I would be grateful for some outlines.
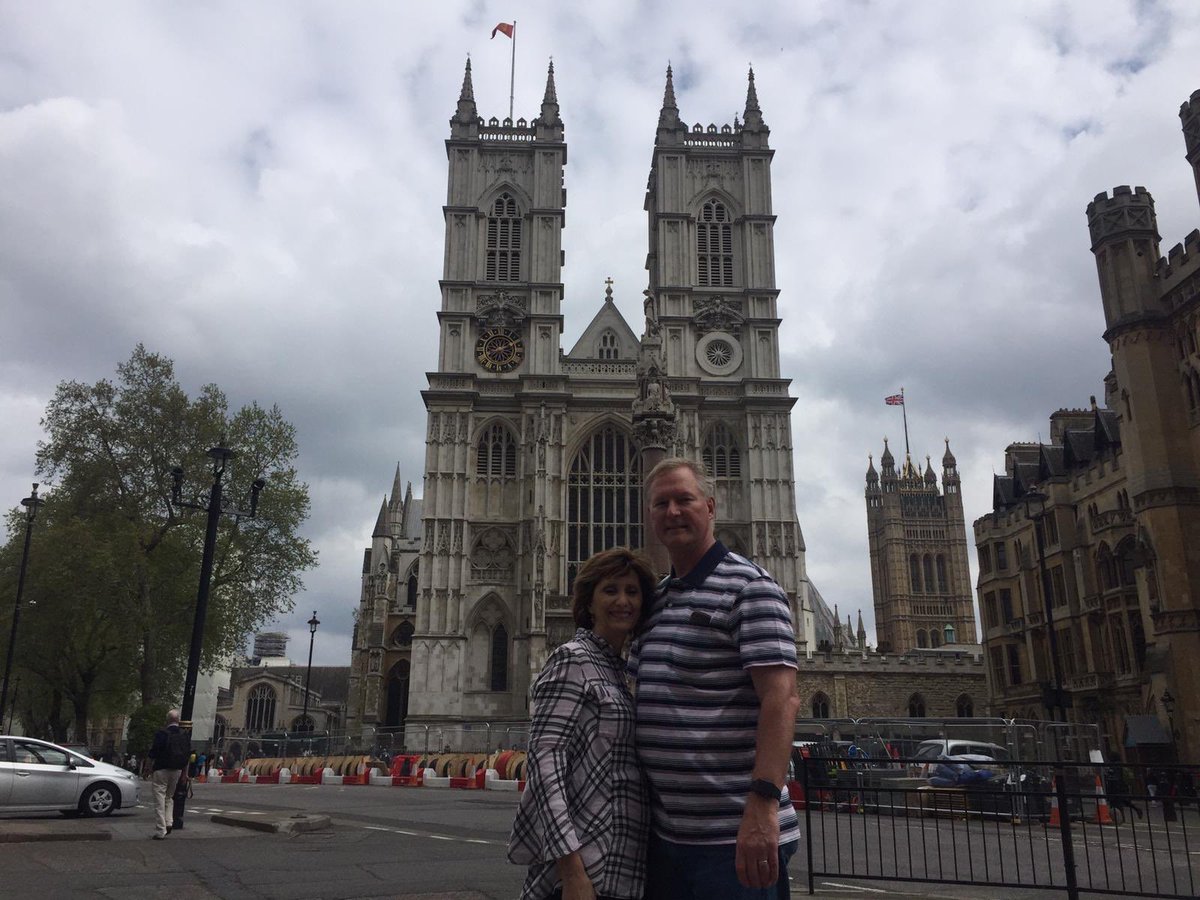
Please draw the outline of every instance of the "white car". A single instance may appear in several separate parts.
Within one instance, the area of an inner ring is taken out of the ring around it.
[[[59,811],[68,814],[78,813],[89,817],[106,816],[119,807],[136,808],[140,795],[140,781],[130,772],[51,743],[22,736],[0,736],[0,812]]]
[[[935,739],[921,742],[914,753],[914,757],[921,762],[910,765],[911,773],[927,778],[941,760],[979,764],[993,763],[1006,764],[1012,757],[1005,747],[987,742],[958,739]]]

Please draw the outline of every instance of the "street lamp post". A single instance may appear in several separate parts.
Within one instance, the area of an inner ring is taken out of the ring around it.
[[[315,609],[312,618],[307,622],[310,632],[310,644],[306,676],[302,720],[310,732],[315,730],[310,724],[308,720],[308,712],[310,692],[311,674],[313,650],[317,628],[320,624]]]
[[[182,500],[183,468],[175,467],[171,472],[173,480],[172,501],[175,506],[204,511],[208,514],[202,556],[200,578],[195,611],[181,713],[181,726],[189,731],[192,729],[192,719],[213,565],[219,520],[223,512],[233,515],[235,519],[256,517],[259,494],[265,483],[260,477],[253,482],[251,490],[251,506],[248,512],[224,509],[222,479],[228,463],[235,455],[234,451],[222,446],[214,446],[206,452],[213,461],[213,482],[207,502],[186,502]]]
[[[1178,755],[1173,714],[1177,700],[1169,690],[1164,690],[1159,699],[1164,709],[1168,716],[1172,749],[1177,759]]]
[[[31,496],[20,501],[25,508],[26,524],[23,551],[19,571],[18,582],[2,686],[0,690],[0,726],[4,721],[4,715],[7,704],[9,683],[15,651],[16,639],[21,609],[31,541],[32,527],[39,509],[45,500],[38,497],[38,483],[33,483]]]
[[[1057,713],[1057,721],[1067,723],[1067,717],[1063,686],[1063,680],[1057,633],[1054,623],[1052,596],[1052,587],[1045,561],[1044,530],[1045,508],[1047,497],[1044,493],[1034,490],[1026,493],[1022,499],[1025,507],[1026,518],[1034,524],[1035,540],[1038,556],[1038,564],[1042,590],[1043,602],[1053,674],[1053,702],[1046,705]]]

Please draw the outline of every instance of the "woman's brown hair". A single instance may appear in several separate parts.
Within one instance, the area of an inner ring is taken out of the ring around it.
[[[657,580],[650,560],[644,553],[621,547],[598,552],[589,558],[580,569],[574,581],[572,610],[575,623],[578,627],[589,628],[595,624],[589,608],[596,588],[602,581],[632,573],[637,579],[642,592],[642,604],[637,625],[638,629],[644,623],[654,598]]]

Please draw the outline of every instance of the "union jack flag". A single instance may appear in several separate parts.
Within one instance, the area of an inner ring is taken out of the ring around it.
[[[903,392],[885,397],[885,403],[888,405],[904,405],[904,397]]]

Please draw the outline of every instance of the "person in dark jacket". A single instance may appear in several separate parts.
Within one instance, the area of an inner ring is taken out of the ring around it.
[[[175,708],[168,712],[165,726],[155,733],[148,756],[152,762],[152,773],[151,777],[154,805],[156,830],[153,837],[157,840],[165,839],[171,830],[173,796],[185,769],[190,751],[190,740],[180,725],[180,712]]]

